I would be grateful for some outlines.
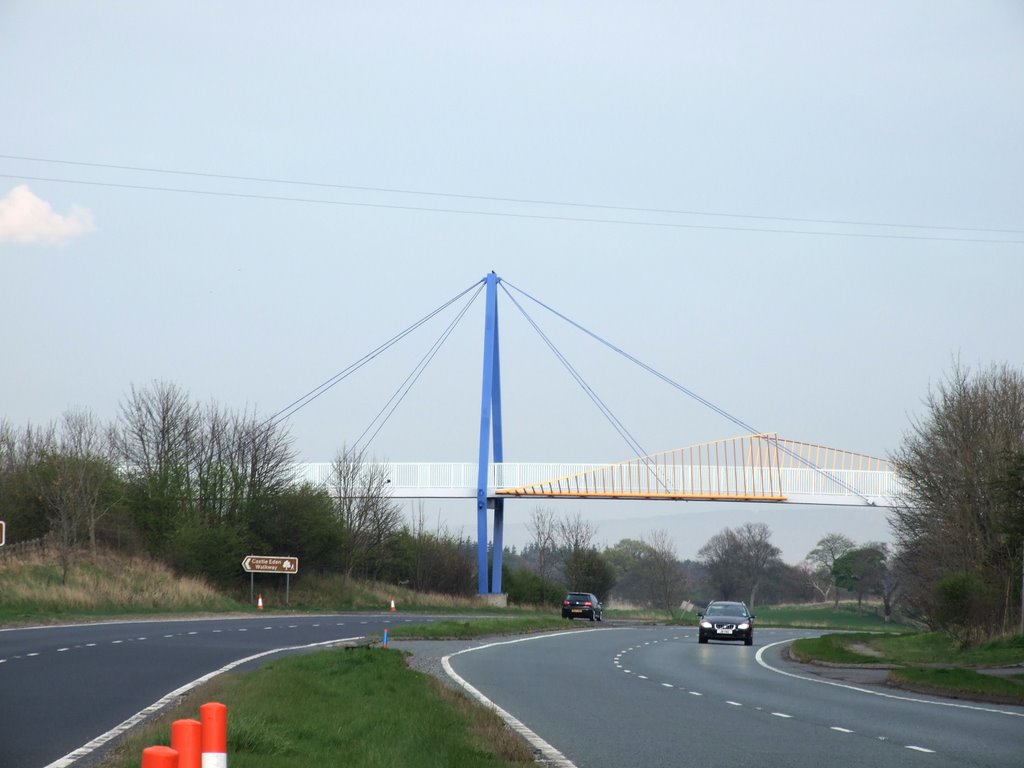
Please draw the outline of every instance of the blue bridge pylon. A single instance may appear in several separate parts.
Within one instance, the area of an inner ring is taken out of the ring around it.
[[[498,319],[497,294],[498,276],[492,271],[486,277],[486,300],[479,452],[478,457],[477,506],[478,594],[497,594],[502,592],[502,567],[504,499],[499,497],[488,497],[487,488],[491,460],[496,463],[503,462]],[[492,571],[488,580],[488,510],[493,510],[493,554]],[[493,439],[493,452],[488,451]]]

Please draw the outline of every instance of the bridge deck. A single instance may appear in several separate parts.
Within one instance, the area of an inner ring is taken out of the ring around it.
[[[891,470],[836,469],[822,471],[807,467],[776,467],[771,470],[774,477],[766,488],[763,468],[674,464],[661,464],[636,474],[629,483],[583,486],[581,479],[596,478],[601,471],[620,466],[583,463],[509,463],[492,464],[489,474],[487,493],[488,497],[587,498],[747,501],[848,506],[891,506],[900,489],[899,479]],[[477,464],[473,462],[391,462],[371,465],[385,473],[393,497],[401,499],[432,498],[476,498]],[[329,487],[333,465],[329,463],[307,463],[296,466],[296,479]],[[744,483],[751,492],[743,492]]]

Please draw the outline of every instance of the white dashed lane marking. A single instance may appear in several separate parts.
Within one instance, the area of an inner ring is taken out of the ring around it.
[[[622,650],[616,655],[612,657],[612,662],[615,667],[627,674],[631,674],[640,680],[650,680],[648,676],[633,672],[630,668],[624,668],[620,662],[621,657],[627,653],[659,644],[659,640],[645,642],[641,645],[633,646]],[[686,689],[673,683],[665,682],[659,682],[660,686],[666,689],[677,690],[695,697],[703,697],[703,693]],[[905,749],[927,754],[935,754],[934,750],[915,745],[905,745]],[[831,731],[842,734],[852,734],[856,731],[836,725],[828,727]],[[794,719],[793,715],[780,712],[768,712],[772,716],[783,720]],[[732,707],[741,708],[745,704],[731,700],[725,700],[724,703]],[[753,710],[759,712],[765,712],[764,707],[754,706]],[[878,740],[887,741],[887,737],[879,735]],[[679,640],[680,636],[674,636],[671,640]],[[687,634],[683,639],[691,637]]]
[[[162,635],[162,639],[174,639],[201,635],[207,632],[211,634],[224,634],[234,632],[247,632],[250,628],[246,627],[228,628],[219,627],[203,631],[184,631],[176,633],[170,633]],[[46,655],[49,651],[38,651],[2,658],[0,658],[0,664],[5,664],[16,661],[21,661]],[[55,648],[52,652],[61,653],[67,653],[96,647],[100,644],[96,642],[90,642]],[[131,637],[114,639],[104,642],[112,645],[119,645],[147,641],[149,636]],[[291,624],[292,625],[264,626],[263,630],[285,629],[297,629],[301,625]],[[321,628],[320,622],[308,625],[313,628]],[[405,623],[413,623],[416,619],[408,618]],[[344,626],[346,622],[337,622],[335,626]],[[368,621],[362,621],[361,624],[368,624]]]

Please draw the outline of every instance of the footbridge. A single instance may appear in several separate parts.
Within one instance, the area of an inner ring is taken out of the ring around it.
[[[902,491],[899,478],[887,459],[762,434],[730,438],[609,464],[577,463],[491,463],[487,469],[487,498],[588,498],[650,500],[756,502],[890,507]],[[386,477],[391,496],[396,499],[477,498],[479,467],[475,462],[388,462],[365,465],[374,475]],[[310,463],[297,466],[297,479],[330,489],[335,466],[330,463]]]
[[[888,507],[900,496],[900,480],[890,463],[883,459],[778,437],[753,427],[515,287],[516,294],[492,271],[475,285],[343,371],[275,414],[274,419],[286,418],[331,388],[352,370],[367,361],[465,294],[486,292],[478,452],[476,462],[412,462],[363,465],[383,479],[393,498],[467,498],[476,500],[478,580],[480,594],[501,593],[504,505],[508,499],[549,498],[751,502]],[[506,462],[504,456],[499,354],[498,291],[499,285],[622,438],[635,458],[606,464]],[[596,341],[732,423],[745,435],[648,455],[601,398],[527,314],[517,295],[550,311]],[[296,478],[329,487],[332,483],[332,463],[298,465]],[[421,370],[413,372],[381,413],[391,414]],[[454,322],[434,345],[433,352],[447,337]]]

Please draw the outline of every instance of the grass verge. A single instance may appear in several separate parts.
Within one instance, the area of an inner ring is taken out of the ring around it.
[[[906,635],[855,633],[800,639],[791,644],[790,653],[797,660],[807,662],[823,662],[840,665],[884,664],[896,667],[889,672],[887,682],[896,687],[938,695],[999,703],[1024,704],[1024,674],[1005,674],[999,669],[1024,664],[1024,636],[1009,636],[966,651],[959,649],[954,639],[946,633],[936,632]]]
[[[806,662],[816,661],[842,665],[854,665],[888,663],[879,653],[864,652],[871,648],[870,643],[876,637],[866,633],[853,633],[840,635],[824,635],[819,637],[798,639],[790,645],[790,655],[799,661]]]
[[[878,605],[869,604],[859,607],[854,603],[841,603],[837,609],[832,604],[808,606],[759,606],[753,612],[757,617],[757,623],[762,626],[778,626],[802,628],[829,629],[859,631],[908,631],[910,627],[898,623],[886,623]]]
[[[52,556],[38,554],[0,557],[0,624],[44,623],[48,622],[130,615],[153,615],[165,613],[229,612],[246,609],[245,605],[219,593],[200,580],[176,577],[164,564],[145,558],[130,558],[100,551],[96,553],[82,553],[69,568],[66,583],[62,578],[62,572]]]
[[[146,745],[169,744],[170,725],[176,718],[197,718],[200,704],[216,699],[229,706],[229,751],[231,768],[306,768],[313,765],[343,765],[358,768],[382,768],[402,765],[431,767],[512,768],[534,765],[532,750],[491,711],[478,706],[431,677],[408,668],[400,651],[364,647],[326,651],[274,660],[256,673],[225,677],[190,695],[183,704],[129,737],[101,764],[101,768],[137,768]]]
[[[889,676],[890,683],[906,689],[949,697],[977,700],[996,703],[1024,705],[1024,683],[1020,676],[1006,678],[984,674],[971,669],[957,668],[907,668],[892,671]]]

